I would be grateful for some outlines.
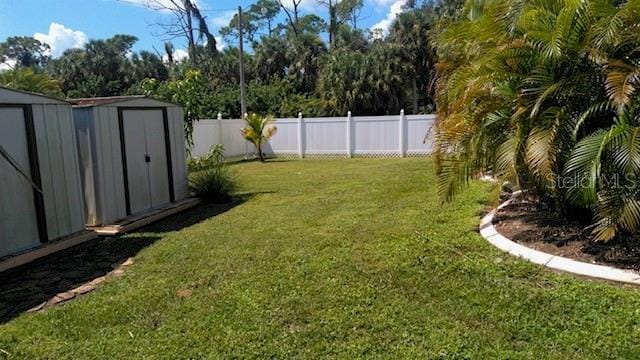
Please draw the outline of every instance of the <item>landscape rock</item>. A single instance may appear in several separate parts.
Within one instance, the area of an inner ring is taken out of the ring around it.
[[[76,288],[72,290],[71,291],[76,294],[84,294],[91,291],[95,290],[96,286],[97,285],[91,282],[90,282]]]
[[[49,304],[56,304],[73,299],[76,295],[72,292],[69,291],[67,292],[60,293],[53,297],[49,302]]]

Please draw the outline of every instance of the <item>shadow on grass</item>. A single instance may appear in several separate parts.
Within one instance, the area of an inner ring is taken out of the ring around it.
[[[60,293],[72,294],[72,290],[92,280],[106,275],[143,249],[162,239],[165,232],[178,231],[223,213],[243,203],[259,193],[246,193],[238,196],[233,202],[221,205],[211,204],[204,204],[156,222],[133,233],[140,235],[117,237],[101,238],[55,253],[19,267],[0,273],[0,324],[7,322],[25,312],[49,301]]]
[[[63,293],[70,295],[70,291],[94,279],[104,276],[144,248],[159,240],[159,236],[141,236],[143,237],[100,238],[42,258],[28,264],[0,273],[0,323],[6,322],[21,314],[50,300],[58,294]]]

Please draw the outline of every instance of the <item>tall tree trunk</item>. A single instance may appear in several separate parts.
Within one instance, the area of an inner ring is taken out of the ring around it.
[[[190,13],[186,13],[187,21],[187,30],[188,46],[188,50],[189,60],[193,66],[196,62],[196,49],[194,35],[192,22],[192,18]]]
[[[418,95],[417,80],[415,76],[414,76],[412,80],[413,101],[413,114],[417,114],[418,112]]]
[[[337,32],[336,5],[338,5],[334,3],[330,0],[329,3],[329,13],[330,17],[329,30],[329,47],[330,51],[333,51],[335,47],[335,44]]]

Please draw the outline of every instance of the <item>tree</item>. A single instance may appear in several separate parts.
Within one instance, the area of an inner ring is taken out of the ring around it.
[[[280,6],[287,16],[289,28],[293,31],[294,35],[297,36],[299,32],[298,29],[298,23],[299,19],[300,11],[299,7],[303,0],[291,0],[291,7],[286,4],[289,0],[277,0]]]
[[[299,18],[297,28],[298,26],[298,34],[296,35],[301,35],[305,34],[310,35],[317,37],[319,36],[321,32],[325,31],[327,27],[325,20],[318,16],[314,14],[309,14]],[[295,42],[296,38],[291,41]]]
[[[174,45],[171,42],[167,41],[164,44],[164,48],[165,54],[167,58],[167,62],[169,65],[169,67],[172,67],[174,63],[175,59],[174,58],[175,49]]]
[[[315,91],[321,65],[322,59],[327,52],[326,46],[318,36],[310,33],[300,34],[300,35],[293,39],[288,51],[289,66],[287,70],[287,76],[296,86],[297,91],[301,93],[310,93]]]
[[[356,25],[359,12],[363,5],[363,0],[344,0],[340,1],[336,0],[318,0],[319,4],[326,6],[329,14],[329,24],[327,28],[329,35],[329,48],[332,52],[335,47],[336,40],[340,27],[348,21],[352,20]]]
[[[189,59],[194,66],[198,58],[198,45],[205,44],[202,49],[206,50],[206,56],[214,58],[217,54],[217,43],[214,36],[209,29],[205,18],[193,0],[143,0],[143,5],[151,9],[168,13],[173,15],[172,21],[166,22],[161,22],[156,24],[162,31],[162,35],[168,40],[173,40],[179,38],[185,39],[188,46]]]
[[[399,14],[391,27],[389,34],[389,40],[403,47],[404,50],[401,55],[411,71],[407,75],[407,81],[411,82],[412,102],[412,109],[414,114],[418,113],[420,104],[424,107],[431,105],[430,99],[431,99],[429,86],[432,80],[435,76],[435,69],[434,67],[436,55],[430,40],[430,33],[436,16],[430,8],[407,11]]]
[[[254,40],[254,36],[258,28],[257,23],[258,19],[254,13],[250,12],[244,12],[242,17],[242,21],[243,37],[251,42]],[[228,43],[235,43],[239,37],[238,28],[238,14],[236,13],[232,18],[227,26],[221,28],[219,32]]]
[[[363,0],[343,0],[336,3],[336,14],[338,19],[343,19],[341,23],[349,22],[353,29],[358,29],[358,21],[364,4]]]
[[[130,77],[128,83],[136,83],[146,78],[153,78],[163,82],[169,78],[169,73],[167,68],[163,63],[160,57],[148,51],[141,51],[140,53],[131,55],[131,70],[127,72]]]
[[[267,80],[274,77],[281,78],[285,77],[289,66],[289,60],[287,56],[286,49],[288,45],[285,39],[278,37],[263,37],[260,42],[256,43],[254,46],[253,65],[255,76],[260,79]]]
[[[265,24],[268,32],[268,36],[272,36],[274,28],[272,23],[280,12],[280,3],[276,0],[258,0],[256,3],[251,5],[248,11],[253,15],[262,28]]]
[[[42,43],[33,37],[21,36],[7,38],[4,42],[0,43],[0,63],[3,63],[10,59],[16,61],[16,66],[23,67],[38,67],[46,64],[49,59],[48,53],[50,49],[49,45]]]
[[[407,69],[401,58],[402,49],[395,44],[383,43],[374,46],[365,53],[355,52],[348,49],[338,49],[328,57],[322,69],[319,82],[319,91],[331,114],[336,115],[343,115],[350,111],[359,114],[367,115],[399,113],[404,101],[404,84]]]
[[[58,80],[46,74],[40,73],[36,73],[33,69],[29,68],[20,67],[15,69],[10,70],[0,73],[0,84],[7,87],[22,90],[33,92],[55,97],[62,98],[63,96],[62,89]]]
[[[245,118],[246,126],[241,131],[242,135],[246,140],[251,142],[255,145],[260,161],[265,163],[265,157],[262,148],[264,142],[267,141],[275,135],[277,128],[270,124],[273,122],[273,118],[269,116],[265,117],[260,116],[254,113],[252,113]]]
[[[340,25],[337,35],[334,47],[335,49],[342,48],[350,49],[354,51],[366,51],[370,44],[364,31],[360,29],[356,29],[346,24]]]
[[[184,126],[187,146],[189,151],[193,145],[192,137],[193,131],[193,124],[201,118],[213,117],[217,112],[213,107],[210,100],[212,89],[206,80],[198,70],[188,70],[182,78],[162,82],[155,79],[146,79],[140,82],[129,89],[128,94],[133,95],[143,95],[174,103],[181,105],[184,111]]]
[[[64,52],[60,58],[52,60],[47,68],[49,73],[61,79],[63,90],[69,97],[81,97],[121,95],[134,83],[146,77],[158,77],[161,81],[168,77],[167,71],[158,56],[148,52],[144,52],[139,55],[132,55],[132,60],[128,58],[133,44],[137,41],[136,37],[128,35],[115,35],[114,37],[104,40],[91,40],[81,49],[70,49]]]

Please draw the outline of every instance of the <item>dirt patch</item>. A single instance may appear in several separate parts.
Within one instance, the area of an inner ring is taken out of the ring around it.
[[[585,224],[570,220],[554,210],[550,204],[536,197],[521,195],[510,204],[499,211],[494,218],[493,222],[498,232],[511,240],[540,251],[585,262],[603,264],[625,269],[640,271],[640,239],[627,235],[619,236],[612,240],[607,242],[596,241]]]

